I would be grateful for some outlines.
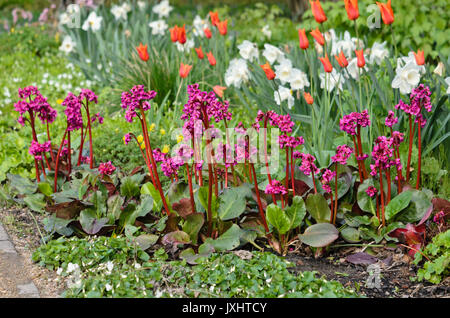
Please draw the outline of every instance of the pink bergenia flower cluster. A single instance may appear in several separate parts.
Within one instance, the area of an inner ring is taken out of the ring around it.
[[[92,123],[96,121],[97,119],[99,123],[99,124],[103,124],[104,120],[104,118],[99,114],[101,113],[97,113],[93,115],[91,119],[91,121]]]
[[[151,109],[150,103],[148,101],[153,99],[157,93],[154,91],[145,91],[144,85],[136,85],[128,92],[122,92],[121,99],[121,107],[126,110],[125,114],[125,118],[128,122],[132,122],[134,117],[137,117],[136,109],[142,107],[143,111]]]
[[[129,142],[131,141],[132,137],[130,133],[126,133],[128,134],[125,134],[123,139],[125,144],[128,145]]]
[[[42,153],[49,152],[51,151],[51,142],[49,141],[42,143],[44,144],[39,144],[39,143],[33,140],[32,139],[31,145],[29,149],[29,154],[33,156],[37,160],[42,160]]]
[[[242,138],[238,138],[236,143],[235,146],[235,152],[236,154],[235,161],[240,163],[252,160],[257,153],[258,151],[256,147],[249,144],[249,143],[246,139]]]
[[[396,117],[394,112],[389,110],[388,115],[385,120],[385,125],[388,127],[392,128],[394,124],[396,124],[398,122],[398,118]]]
[[[173,157],[165,156],[165,157],[162,161],[160,167],[165,176],[169,177],[176,176],[178,175],[178,171],[180,167],[184,164],[184,161],[179,156]]]
[[[342,165],[346,165],[348,160],[350,156],[353,152],[353,148],[350,147],[344,144],[337,147],[336,154],[336,155],[331,157],[332,161],[336,163],[336,162]]]
[[[272,195],[278,194],[285,195],[287,192],[286,188],[278,181],[273,179],[271,184],[269,184],[266,186],[265,193],[268,194],[274,194]]]
[[[373,160],[375,161],[375,165],[370,164],[371,170],[371,175],[374,176],[377,174],[377,168],[386,169],[392,165],[396,162],[389,160],[393,155],[392,143],[392,139],[384,136],[379,136],[375,141],[375,145],[373,149],[372,156]]]
[[[72,131],[80,129],[83,127],[83,120],[81,110],[82,104],[80,100],[77,96],[70,92],[69,92],[67,96],[61,104],[66,107],[64,113],[66,114],[67,118],[68,131]]]
[[[325,170],[322,175],[321,184],[322,182],[322,188],[323,188],[325,192],[330,193],[332,192],[332,190],[329,184],[336,175],[336,172],[328,169],[325,169]]]
[[[394,146],[399,146],[401,142],[405,141],[404,140],[404,134],[398,131],[393,131],[391,138],[392,144]]]
[[[309,154],[305,153],[300,153],[300,155],[299,155],[302,161],[300,168],[301,171],[306,175],[310,175],[311,171],[312,172],[315,174],[321,173],[320,172],[320,171],[316,166],[314,163],[314,162],[316,158],[313,156]]]
[[[111,161],[109,161],[105,163],[102,163],[99,165],[98,170],[102,175],[111,175],[116,169],[117,168],[113,165],[112,165]]]
[[[373,197],[377,194],[378,190],[373,186],[369,186],[367,190],[364,192],[366,192],[368,196],[372,198]]]
[[[47,98],[43,97],[39,91],[36,86],[30,86],[18,89],[18,94],[21,100],[14,104],[14,108],[20,115],[18,121],[23,127],[25,123],[25,119],[23,116],[26,112],[30,112],[30,117],[32,113],[38,116],[42,123],[51,123],[57,118],[57,114],[56,110],[51,107],[47,101]],[[25,100],[28,98],[28,101]],[[34,96],[34,98],[31,97]]]
[[[283,149],[287,147],[292,149],[304,144],[304,140],[302,136],[297,137],[293,136],[289,136],[285,134],[281,135],[280,134],[278,141],[280,145],[280,148]]]
[[[431,112],[432,105],[431,104],[430,95],[431,97],[431,92],[428,86],[426,87],[422,84],[420,84],[417,88],[413,89],[412,94],[411,92],[410,99],[411,107],[420,109],[424,108],[428,111],[426,112]],[[416,117],[416,123],[420,119],[421,126],[424,127],[426,123],[426,119],[423,116],[421,112],[419,112],[419,113]]]
[[[356,129],[358,126],[362,127],[366,127],[370,125],[370,121],[368,113],[368,110],[364,110],[362,113],[354,112],[344,116],[340,121],[340,129],[350,135],[355,136],[357,133]]]

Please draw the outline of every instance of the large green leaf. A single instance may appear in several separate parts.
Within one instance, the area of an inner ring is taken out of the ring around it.
[[[370,212],[375,215],[376,215],[376,205],[375,198],[371,198],[366,192],[366,191],[370,186],[374,186],[374,182],[372,178],[368,178],[370,179],[366,179],[363,183],[359,185],[357,192],[357,202],[360,209],[366,212]]]
[[[130,197],[134,197],[138,195],[139,195],[140,187],[140,183],[142,182],[144,175],[142,174],[136,174],[131,176],[127,176],[121,179],[121,183],[120,192],[122,196]]]
[[[228,230],[219,237],[213,241],[210,237],[205,242],[205,244],[209,244],[214,247],[215,251],[219,252],[231,250],[239,246],[240,244],[240,238],[243,234],[243,230],[237,225],[233,224]]]
[[[306,207],[304,201],[301,196],[295,196],[291,205],[285,208],[285,210],[286,214],[290,221],[290,224],[289,229],[291,230],[300,226],[306,214]]]
[[[109,197],[107,201],[107,205],[108,209],[107,215],[110,221],[109,223],[113,223],[120,218],[122,205],[123,205],[124,201],[123,197],[119,195],[112,195],[114,196]]]
[[[287,233],[290,229],[291,223],[291,221],[285,212],[279,206],[272,203],[268,207],[267,205],[266,214],[268,222],[272,225],[272,226],[276,228],[279,234],[283,234]]]
[[[160,211],[162,207],[162,200],[159,192],[151,182],[147,182],[140,188],[141,195],[148,195],[152,197],[153,199],[153,206],[156,211]]]
[[[329,223],[319,223],[311,226],[306,229],[303,235],[299,233],[299,239],[304,243],[310,246],[315,247],[323,247],[328,245],[337,239],[339,235],[339,231],[335,227],[335,226]]]
[[[195,213],[187,216],[185,222],[183,223],[182,230],[188,234],[193,244],[196,245],[197,243],[198,238],[198,234],[202,227],[204,223],[204,214],[200,213]]]
[[[306,208],[311,215],[316,221],[318,223],[324,223],[329,222],[331,214],[331,212],[326,199],[319,193],[315,194],[309,194],[306,200]]]
[[[245,197],[241,196],[238,188],[226,188],[223,192],[219,197],[219,204],[218,215],[221,220],[225,221],[239,217],[245,210],[246,206],[246,202]]]
[[[86,209],[82,211],[81,211],[79,220],[82,227],[85,232],[89,234],[94,235],[99,232],[104,225],[108,223],[108,218],[104,218],[98,219],[96,216],[96,211],[92,209]]]
[[[411,200],[412,196],[412,191],[408,190],[401,193],[395,197],[389,202],[385,208],[385,215],[386,221],[387,221],[391,220],[394,216],[406,208],[409,204]]]
[[[205,211],[207,211],[208,203],[208,195],[209,191],[208,190],[208,186],[203,186],[198,189],[198,198],[202,207],[203,207]],[[211,209],[213,218],[217,216],[217,199],[213,191],[212,195],[211,204]]]
[[[395,220],[407,223],[413,223],[418,221],[422,219],[428,209],[432,204],[430,200],[425,192],[413,189],[415,190],[408,190],[412,192],[411,201],[409,205],[402,213],[398,214]]]
[[[34,211],[39,212],[43,212],[46,205],[46,203],[44,199],[44,195],[40,193],[36,193],[36,194],[27,195],[24,199],[24,201],[29,208]]]
[[[15,189],[21,194],[33,194],[37,189],[37,184],[19,175],[12,174],[8,173],[7,176],[11,183],[10,186]]]

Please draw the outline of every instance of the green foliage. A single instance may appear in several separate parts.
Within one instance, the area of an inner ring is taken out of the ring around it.
[[[37,27],[31,26],[24,26],[17,28],[13,28],[8,32],[0,32],[0,51],[3,54],[14,54],[18,52],[30,52],[39,56],[43,56],[46,54],[55,54],[59,46],[58,36],[55,35],[52,28],[45,25]]]
[[[417,273],[417,278],[419,281],[426,280],[432,283],[436,284],[440,283],[442,279],[448,277],[450,273],[450,230],[440,233],[434,237],[430,243],[426,246],[422,252],[430,259],[423,264],[423,268],[420,268]],[[417,266],[423,259],[423,255],[416,252],[414,262]]]
[[[67,277],[69,263],[77,264],[81,271],[78,282],[65,292],[66,297],[201,297],[333,297],[357,297],[355,292],[344,287],[338,282],[317,278],[315,272],[301,272],[296,275],[290,273],[287,269],[293,265],[270,253],[253,252],[250,259],[245,260],[232,253],[226,254],[215,254],[194,266],[187,266],[185,261],[167,261],[167,254],[161,249],[155,252],[152,259],[138,247],[123,237],[104,238],[89,239],[61,239],[49,242],[46,246],[41,246],[33,255],[33,260],[41,265],[55,270],[61,267],[60,274]]]

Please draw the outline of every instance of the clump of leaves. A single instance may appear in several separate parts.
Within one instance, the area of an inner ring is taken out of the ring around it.
[[[67,290],[64,295],[68,297],[207,297],[356,297],[355,292],[345,288],[338,282],[328,281],[323,278],[317,278],[314,272],[304,272],[297,275],[291,274],[287,269],[293,265],[271,253],[249,252],[244,255],[232,253],[223,254],[215,253],[208,258],[204,258],[198,265],[190,266],[184,261],[167,261],[168,255],[161,249],[155,252],[152,259],[131,241],[121,237],[113,238],[99,237],[90,239],[62,238],[50,242],[45,246],[41,246],[33,255],[33,260],[44,266],[66,270],[68,263],[78,264],[82,272],[80,284]]]
[[[436,284],[440,283],[442,279],[449,276],[450,272],[450,229],[435,236],[432,240],[425,248],[422,253],[416,253],[415,255],[414,264],[418,265],[422,261],[424,256],[426,256],[428,260],[424,263],[423,268],[419,269],[417,274],[417,278],[420,282],[425,279],[432,283]]]

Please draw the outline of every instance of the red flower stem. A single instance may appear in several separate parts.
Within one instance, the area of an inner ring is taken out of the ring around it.
[[[417,174],[416,189],[418,190],[420,185],[421,171],[421,119],[419,116],[418,121],[418,169]]]
[[[225,166],[225,188],[229,187],[228,186],[228,168],[229,167]]]
[[[286,156],[286,164],[285,171],[286,169],[285,186],[287,192],[289,189],[289,147],[286,146],[285,148]]]
[[[89,110],[89,106],[87,100],[86,102],[86,107],[87,117],[88,121],[87,126],[89,134],[89,140],[90,158],[90,169],[93,169],[94,162],[93,151],[92,132],[91,131],[91,120]]]
[[[46,174],[45,169],[44,162],[41,158],[40,162],[41,160],[41,165],[44,178],[45,180],[46,178]]]
[[[267,123],[268,117],[266,113],[265,117],[264,126],[264,149],[265,163],[267,171],[268,179],[270,185],[272,185],[272,180],[268,163],[267,146]],[[272,194],[272,200],[275,205],[277,205],[276,201],[277,201],[274,194]]]
[[[49,129],[49,125],[48,121],[46,122],[46,126],[48,141],[52,142],[51,141],[50,133]],[[54,162],[54,155],[52,150],[50,150],[50,151],[52,162]],[[50,171],[50,166],[49,169]]]
[[[207,138],[206,142],[208,169],[208,197],[207,216],[208,222],[207,235],[211,237],[212,231],[212,207],[211,209],[212,201],[212,196],[213,170],[212,164],[211,151],[210,152],[209,149],[211,142],[211,138]],[[202,104],[201,109],[203,113],[203,123],[206,131],[209,129],[209,120],[207,115],[206,110]]]
[[[410,166],[411,162],[412,148],[414,133],[412,125],[412,117],[410,113],[409,118],[409,148],[407,165],[406,172],[406,182],[409,182],[410,174]],[[415,128],[415,125],[414,126]]]
[[[359,156],[362,156],[363,152],[362,151],[362,145],[360,129],[361,129],[360,125],[359,124],[357,127],[357,137],[359,153]],[[363,181],[368,178],[367,172],[366,169],[364,162],[365,161],[361,161],[361,168],[363,173],[364,179]]]
[[[218,197],[218,182],[217,167],[215,163],[213,165],[214,181],[214,189],[216,197]]]
[[[333,214],[332,212],[333,218],[332,224],[335,224],[336,217],[338,206],[338,164],[336,161],[335,166],[336,173],[335,178],[335,196],[334,205],[335,203]]]
[[[32,136],[34,141],[37,142],[37,137],[36,135],[34,122],[35,122],[34,114],[32,110],[29,111],[30,119],[30,125],[32,129]],[[40,174],[38,162],[35,157],[35,163],[36,177],[38,184],[40,181]],[[31,96],[30,98],[30,103],[31,101]]]
[[[78,167],[81,163],[82,154],[84,143],[84,126],[82,126],[81,129],[81,140],[79,149],[79,153],[78,158],[77,165]]]
[[[317,191],[315,179],[314,175],[314,171],[312,170],[311,169],[312,175],[313,184],[315,193],[315,194],[319,193]]]
[[[363,181],[363,179],[361,169],[361,163],[358,159],[359,155],[357,146],[356,142],[356,138],[353,136],[352,136],[354,144],[355,152],[355,158],[357,162],[358,166],[358,170],[361,184]]]
[[[266,219],[265,214],[263,209],[259,191],[257,179],[255,170],[254,165],[253,163],[250,163],[250,166],[253,174],[255,186],[255,190],[257,199],[258,206],[260,215],[263,222],[264,227],[267,234],[269,231],[269,230]]]
[[[149,155],[153,169],[153,175],[156,180],[156,186],[160,194],[167,215],[170,215],[170,210],[167,204],[162,188],[157,170],[157,167],[153,156],[153,152],[151,147],[149,138],[148,134],[148,130],[146,120],[145,114],[141,104],[139,106],[142,117],[141,122],[143,126],[144,130],[143,132],[144,138],[147,154],[149,154]]]
[[[381,222],[380,215],[380,202],[378,194],[376,197],[376,209],[377,219],[378,217],[379,222]]]
[[[68,137],[68,173],[70,177],[71,171],[71,143],[70,132],[69,130],[67,135]]]
[[[331,213],[330,218],[330,223],[333,223],[333,219],[334,209],[333,193],[331,191],[330,193],[331,197],[329,198],[331,199],[330,206]]]
[[[391,179],[390,168],[386,169],[385,171],[387,182],[388,190],[386,204],[388,204],[390,202],[391,198]]]
[[[297,196],[296,195],[295,191],[295,187],[294,170],[294,164],[293,153],[294,151],[292,147],[290,154],[291,158],[291,180],[293,193],[293,197]]]
[[[382,222],[383,228],[385,225],[385,213],[384,198],[383,181],[383,176],[381,166],[380,168],[380,186],[381,204],[382,218]]]
[[[226,130],[226,135],[227,143],[228,147],[230,144],[230,140],[228,132],[228,127],[226,118],[224,118],[224,122]],[[237,186],[237,181],[234,167],[231,163],[231,170],[232,172],[234,185]],[[225,159],[226,161],[226,157],[225,155]]]
[[[49,163],[47,158],[45,154],[45,152],[43,153],[42,154],[46,163],[46,165],[49,171],[51,171],[50,163]]]
[[[66,135],[68,131],[68,128],[66,128],[66,129],[63,136],[59,149],[57,153],[55,167],[54,187],[54,192],[57,192],[57,184],[58,168],[59,161],[60,155],[65,139]]]
[[[253,181],[253,179],[251,171],[250,162],[247,167],[248,167],[249,173],[249,182],[252,183]]]

